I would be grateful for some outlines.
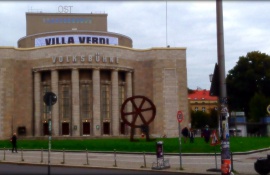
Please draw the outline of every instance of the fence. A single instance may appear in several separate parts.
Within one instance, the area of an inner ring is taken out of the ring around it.
[[[71,151],[63,149],[64,150],[51,150],[50,155],[50,165],[68,165],[84,167],[119,168],[128,169],[147,169],[151,170],[152,165],[157,159],[156,154],[152,153],[125,153],[117,152],[117,149],[110,152],[92,152],[88,150],[80,151]],[[180,170],[179,163],[179,154],[165,154],[164,157],[170,161],[170,166],[169,171],[193,172],[197,173],[207,172],[210,174],[207,170],[220,169],[220,153],[215,158],[215,154],[191,154],[193,155],[186,154],[182,154],[183,170]],[[22,148],[18,149],[18,153],[12,153],[10,148],[2,148],[0,151],[0,162],[21,163],[48,165],[48,150],[44,149],[36,150],[26,150]],[[254,163],[256,160],[255,155],[250,156],[247,154],[234,154],[230,156],[234,159],[232,162],[233,167],[231,168],[242,174],[256,174],[254,167]],[[261,157],[265,157],[265,155],[269,149],[261,153],[257,153]]]

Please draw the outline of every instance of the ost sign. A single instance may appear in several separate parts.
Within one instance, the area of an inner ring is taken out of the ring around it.
[[[177,119],[180,124],[183,120],[184,118],[182,111],[178,111],[177,114]]]
[[[58,6],[58,12],[61,13],[71,13],[71,8],[74,6]]]

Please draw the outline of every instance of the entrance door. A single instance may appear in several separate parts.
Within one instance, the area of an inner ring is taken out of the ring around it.
[[[62,135],[69,135],[69,123],[62,123]]]
[[[49,124],[47,123],[43,123],[43,135],[49,135]]]
[[[110,134],[110,123],[108,122],[104,122],[103,125],[103,134],[108,135]]]
[[[83,122],[83,135],[90,135],[90,122]]]
[[[121,122],[120,127],[120,134],[125,135],[125,123],[123,122]]]

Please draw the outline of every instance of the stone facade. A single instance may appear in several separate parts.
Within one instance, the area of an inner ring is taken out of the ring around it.
[[[178,125],[176,117],[177,111],[181,110],[186,118],[180,125],[187,126],[189,122],[188,109],[187,82],[186,57],[186,48],[164,48],[134,49],[128,46],[99,44],[60,44],[48,46],[24,48],[0,47],[0,139],[8,138],[14,132],[18,132],[19,136],[32,137],[42,137],[48,135],[48,122],[51,117],[52,124],[52,136],[89,137],[116,136],[129,136],[130,128],[124,124],[121,118],[121,104],[129,97],[136,95],[146,96],[153,102],[157,109],[155,119],[150,125],[150,134],[157,136],[178,137]],[[49,91],[54,92],[58,98],[57,102],[52,106],[51,115],[43,100],[43,95]],[[126,107],[126,111],[132,111],[134,107],[130,104]],[[140,134],[141,130],[137,129],[136,134]]]

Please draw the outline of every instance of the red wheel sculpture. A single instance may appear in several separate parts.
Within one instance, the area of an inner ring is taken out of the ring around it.
[[[121,117],[124,123],[130,126],[131,128],[131,141],[133,141],[134,131],[135,128],[146,127],[148,130],[148,125],[154,120],[156,113],[156,108],[152,101],[146,97],[144,96],[133,96],[128,98],[124,101],[124,102],[121,107]],[[132,111],[127,111],[127,105],[130,104],[131,104],[132,108]],[[149,136],[148,133],[146,133],[147,135],[146,139],[149,140]],[[140,119],[140,121],[136,121],[139,119]]]

